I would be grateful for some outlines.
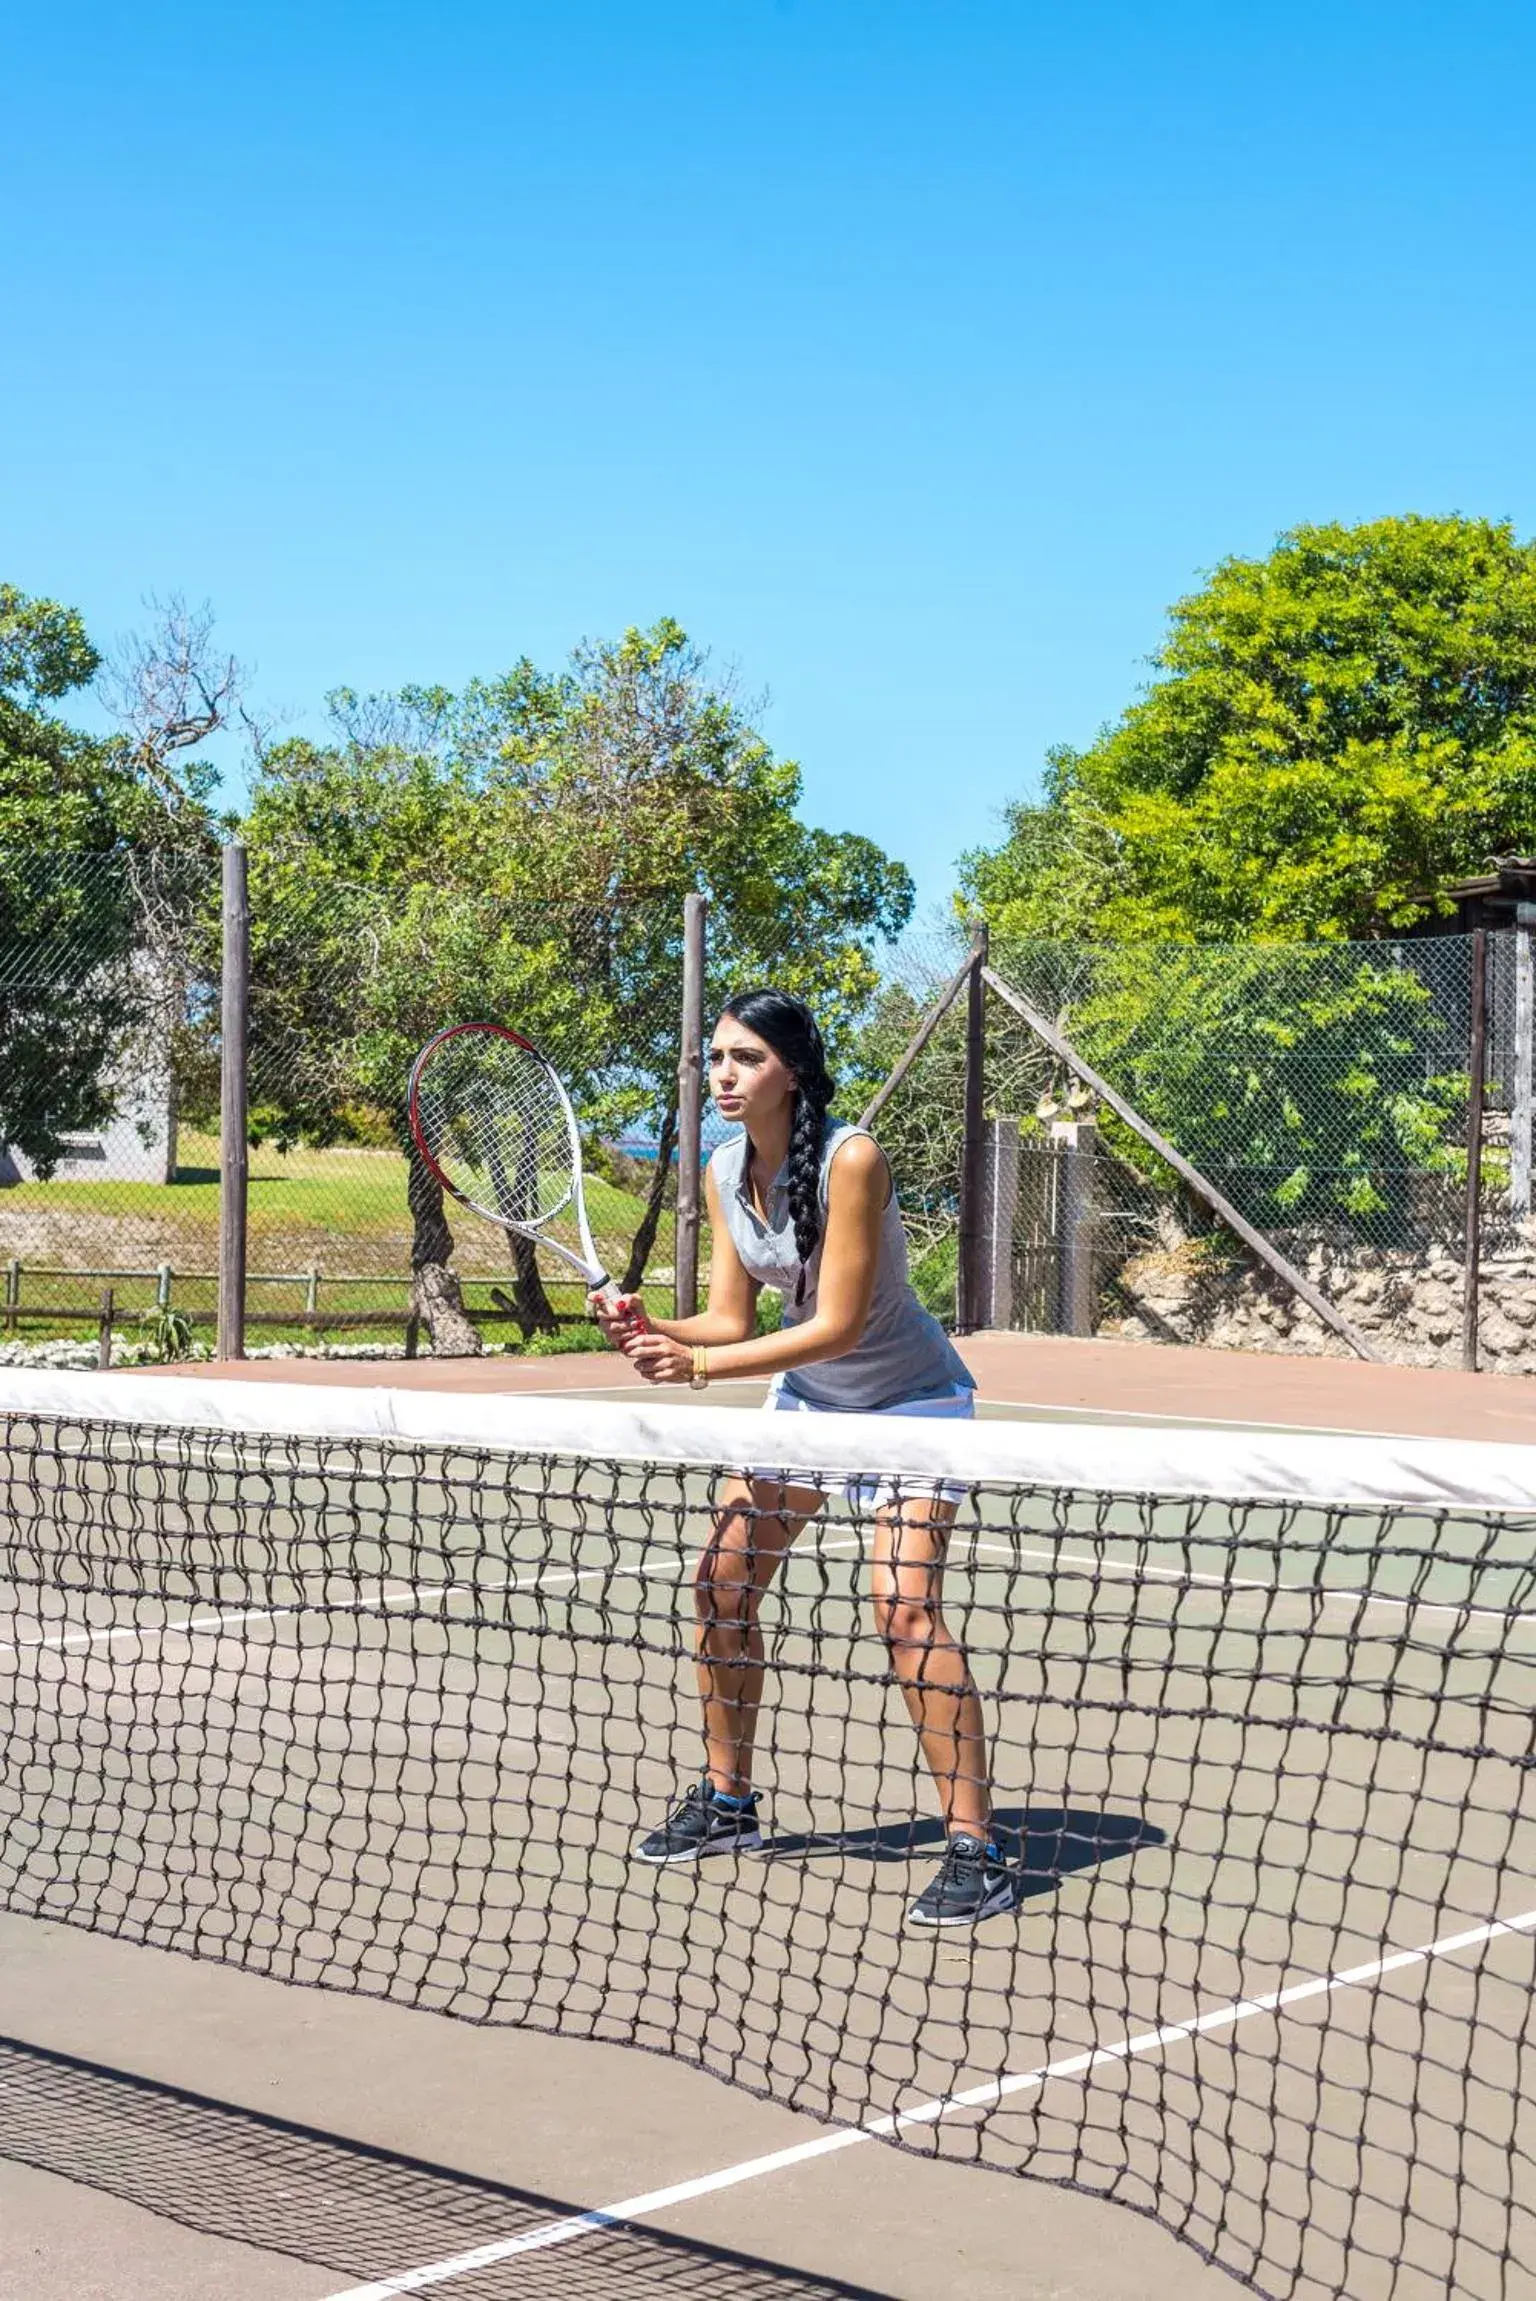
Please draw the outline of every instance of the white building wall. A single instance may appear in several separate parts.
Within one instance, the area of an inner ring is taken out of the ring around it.
[[[61,1181],[129,1181],[167,1183],[173,1179],[177,1154],[173,1087],[166,1067],[162,1063],[131,1086],[119,1087],[117,1115],[102,1129],[73,1131],[64,1137],[70,1151],[55,1166],[51,1179]],[[0,1188],[36,1179],[33,1165],[19,1149],[0,1146]]]
[[[176,1164],[175,1125],[168,1109],[142,1121],[150,1133],[147,1143],[138,1125],[122,1114],[106,1129],[66,1137],[71,1153],[59,1159],[49,1179],[59,1181],[92,1181],[125,1180],[160,1183],[172,1181]],[[0,1188],[36,1179],[31,1162],[17,1149],[0,1150]]]

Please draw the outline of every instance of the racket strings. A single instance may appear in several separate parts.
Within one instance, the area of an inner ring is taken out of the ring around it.
[[[477,1033],[445,1044],[428,1061],[417,1084],[417,1106],[428,1151],[457,1193],[491,1217],[527,1228],[544,1225],[571,1205],[575,1189],[576,1153],[565,1103],[541,1057],[506,1040]]]

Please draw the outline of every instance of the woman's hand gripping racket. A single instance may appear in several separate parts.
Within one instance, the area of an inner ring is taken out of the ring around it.
[[[598,1258],[585,1205],[581,1148],[575,1115],[562,1082],[545,1057],[516,1031],[494,1023],[453,1025],[434,1036],[415,1059],[409,1083],[408,1116],[413,1138],[429,1170],[454,1200],[553,1253],[581,1274],[609,1321],[635,1332],[646,1324],[642,1307],[620,1296]],[[549,1225],[566,1213],[575,1217],[580,1253],[549,1234]]]

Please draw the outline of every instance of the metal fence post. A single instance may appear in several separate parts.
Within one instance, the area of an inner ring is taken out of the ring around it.
[[[1469,1085],[1465,1236],[1465,1268],[1462,1365],[1466,1371],[1478,1371],[1479,1284],[1481,1236],[1481,1184],[1487,1043],[1487,930],[1478,927],[1472,933],[1472,964],[1469,1041]]]
[[[984,1174],[984,1123],[986,988],[983,972],[988,956],[988,930],[984,923],[973,928],[967,1007],[964,1089],[964,1126],[961,1163],[956,1307],[956,1326],[961,1333],[973,1331],[981,1324],[983,1299],[982,1268]]]
[[[701,1205],[702,1159],[704,978],[707,904],[704,895],[692,892],[685,897],[678,1089],[678,1160],[674,1252],[674,1317],[689,1318],[697,1312]]]
[[[250,927],[246,851],[233,843],[223,849],[222,904],[222,1006],[218,1325],[218,1357],[226,1361],[244,1357],[247,1204],[248,1200],[247,1055],[250,954]]]

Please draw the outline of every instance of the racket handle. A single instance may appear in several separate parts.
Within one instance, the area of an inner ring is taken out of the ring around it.
[[[629,1333],[647,1332],[650,1324],[640,1295],[625,1295],[610,1279],[594,1290],[589,1299],[593,1305],[601,1304],[610,1316],[622,1313],[622,1323]]]

